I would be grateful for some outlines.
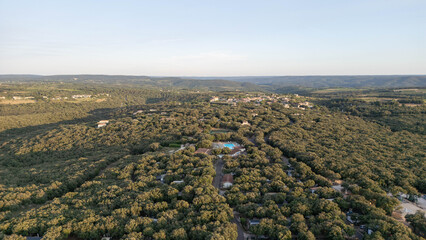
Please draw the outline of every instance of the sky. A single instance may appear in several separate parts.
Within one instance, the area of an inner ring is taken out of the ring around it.
[[[294,75],[353,75],[426,74],[426,0],[354,0],[350,1],[334,0],[175,0],[36,0],[0,0],[0,74],[115,74],[161,76],[259,76]]]

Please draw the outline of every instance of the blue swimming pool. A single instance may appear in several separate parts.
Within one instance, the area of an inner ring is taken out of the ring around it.
[[[228,144],[224,144],[224,146],[230,148],[232,150],[235,146],[235,145],[231,143],[226,143]]]

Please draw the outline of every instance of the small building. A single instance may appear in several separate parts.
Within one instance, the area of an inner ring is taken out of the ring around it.
[[[219,97],[215,96],[213,96],[210,100],[210,102],[214,102],[219,101]]]
[[[253,226],[258,225],[260,224],[260,220],[258,219],[251,219],[248,221],[249,225],[249,226]]]
[[[137,115],[138,114],[143,113],[143,110],[139,110],[135,112],[134,111],[133,115]]]
[[[359,223],[359,219],[358,221],[355,216],[355,218],[352,218],[353,213],[354,214],[352,210],[351,209],[347,212],[346,213],[346,218],[349,223],[354,224],[355,224]]]
[[[264,194],[266,195],[264,196],[274,196],[278,194],[278,192],[269,192]]]
[[[232,174],[225,174],[222,178],[222,187],[224,188],[228,188],[232,187],[233,183],[233,178]]]
[[[177,181],[173,181],[172,184],[179,184],[184,183],[184,180],[175,180]]]
[[[237,146],[233,148],[229,154],[232,157],[236,157],[243,153],[245,150],[246,149],[238,146]]]
[[[106,126],[109,122],[109,120],[102,120],[97,123],[98,124],[97,128],[101,128]]]
[[[320,187],[311,187],[310,189],[311,193],[315,193]]]
[[[336,185],[332,186],[333,189],[339,192],[344,192],[344,187],[343,187],[340,185]]]
[[[249,122],[245,120],[245,121],[242,122],[241,126],[250,126],[250,123]]]
[[[164,183],[164,179],[166,175],[167,174],[162,174],[158,176],[157,175],[156,179],[161,182]]]
[[[196,150],[195,153],[199,153],[209,155],[211,153],[211,149],[205,148],[200,148]]]
[[[72,95],[72,98],[76,99],[81,98],[91,98],[92,95]]]

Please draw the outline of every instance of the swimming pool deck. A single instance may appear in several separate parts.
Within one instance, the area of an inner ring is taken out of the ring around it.
[[[234,142],[214,142],[213,144],[213,148],[216,149],[218,148],[221,149],[225,147],[227,147],[231,149],[231,150],[235,148],[236,147],[240,147],[240,145],[238,143]]]

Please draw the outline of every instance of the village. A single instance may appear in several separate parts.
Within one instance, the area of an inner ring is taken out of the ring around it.
[[[267,104],[278,103],[283,104],[285,108],[297,108],[303,110],[305,110],[314,106],[311,102],[305,101],[298,101],[299,94],[285,96],[281,95],[272,94],[270,95],[253,96],[241,97],[240,98],[236,97],[229,98],[223,97],[221,98],[217,96],[213,96],[209,101],[214,104],[228,104],[234,106],[238,103],[246,103],[253,102],[257,104],[264,102]]]

